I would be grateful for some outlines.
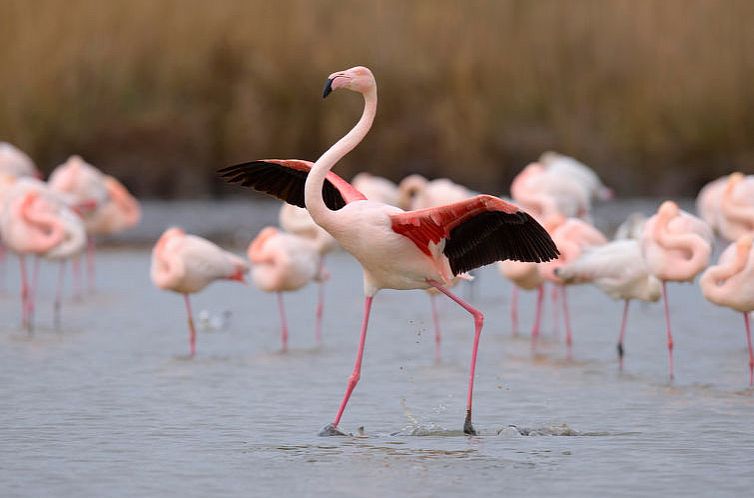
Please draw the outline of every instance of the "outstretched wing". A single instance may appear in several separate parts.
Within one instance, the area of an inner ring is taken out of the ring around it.
[[[391,215],[392,228],[395,232],[408,237],[426,254],[430,255],[429,242],[436,244],[445,239],[444,254],[448,257],[452,273],[456,275],[499,260],[511,260],[531,262],[545,262],[556,258],[559,254],[554,242],[544,228],[529,215],[515,206],[500,199],[489,195],[479,195],[472,198],[443,206]]]
[[[243,186],[266,193],[291,204],[304,208],[304,187],[308,173],[311,169],[313,163],[301,160],[286,160],[268,159],[234,165],[219,170],[218,174],[230,183],[239,183]],[[351,201],[367,199],[364,195],[335,173],[329,171],[323,185],[323,196],[325,203],[329,209],[338,210]]]

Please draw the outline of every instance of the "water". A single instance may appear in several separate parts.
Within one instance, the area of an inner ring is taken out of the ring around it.
[[[333,254],[329,262],[324,345],[315,346],[313,324],[315,287],[286,296],[291,330],[291,353],[280,354],[275,297],[235,283],[217,283],[193,298],[194,309],[218,318],[230,309],[225,331],[218,319],[213,331],[199,332],[197,357],[189,360],[185,318],[181,296],[153,289],[148,279],[149,253],[144,247],[104,249],[99,256],[98,293],[77,302],[70,297],[64,302],[62,331],[52,328],[52,300],[56,269],[42,265],[35,334],[31,337],[19,329],[16,260],[8,259],[6,292],[0,303],[0,496],[394,496],[431,497],[470,494],[477,496],[748,496],[754,483],[754,393],[748,387],[743,320],[739,314],[705,303],[695,284],[669,286],[676,339],[676,381],[669,385],[661,305],[633,306],[628,322],[626,372],[619,374],[614,350],[622,307],[588,286],[570,289],[575,341],[572,361],[567,360],[562,335],[556,336],[548,307],[540,352],[532,358],[527,335],[532,318],[534,295],[521,298],[522,338],[511,338],[507,307],[510,289],[491,267],[480,272],[473,302],[487,314],[477,369],[474,422],[481,435],[469,438],[461,433],[473,326],[470,317],[451,302],[440,301],[444,327],[443,362],[435,364],[429,300],[423,291],[384,291],[376,297],[361,378],[341,424],[353,437],[321,438],[316,433],[333,418],[353,364],[362,307],[360,268],[344,253]],[[274,209],[265,203],[246,215],[247,204],[238,204],[222,210],[226,217],[255,227],[274,218]],[[201,208],[159,217],[150,206],[142,235],[167,222],[184,222]],[[468,297],[469,289],[462,284],[457,290]]]

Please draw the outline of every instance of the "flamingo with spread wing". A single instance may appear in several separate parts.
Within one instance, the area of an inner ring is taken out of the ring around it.
[[[435,288],[457,303],[473,316],[475,326],[464,429],[467,434],[476,434],[472,422],[472,394],[478,346],[484,318],[482,313],[446,288],[452,277],[480,266],[504,259],[539,262],[557,258],[558,251],[548,233],[532,217],[511,204],[489,195],[481,195],[443,206],[406,212],[396,207],[370,200],[330,170],[342,158],[361,142],[368,132],[375,116],[377,104],[376,82],[370,70],[360,66],[331,74],[326,83],[323,96],[327,97],[332,91],[343,88],[362,94],[365,102],[363,113],[356,126],[322,155],[314,164],[297,160],[271,160],[250,162],[222,169],[219,173],[228,180],[272,195],[292,204],[307,208],[315,222],[326,230],[362,264],[364,275],[364,313],[355,365],[334,420],[321,431],[320,435],[343,435],[338,426],[348,401],[360,377],[368,322],[374,296],[381,289],[422,289]]]

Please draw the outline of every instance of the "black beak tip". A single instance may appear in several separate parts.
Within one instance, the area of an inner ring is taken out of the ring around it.
[[[332,85],[333,79],[328,79],[325,84],[323,92],[323,99],[327,97],[332,91]]]

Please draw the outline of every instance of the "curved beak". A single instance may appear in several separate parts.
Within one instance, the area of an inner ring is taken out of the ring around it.
[[[325,84],[323,91],[323,99],[327,97],[332,91],[332,83],[334,79],[335,78],[328,78]]]

